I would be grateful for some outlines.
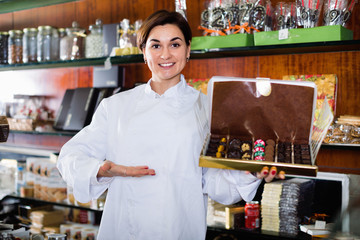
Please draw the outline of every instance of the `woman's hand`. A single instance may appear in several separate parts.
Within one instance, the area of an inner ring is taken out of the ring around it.
[[[274,178],[277,179],[285,179],[285,173],[286,172],[282,171],[277,172],[277,168],[276,167],[272,166],[269,171],[269,168],[265,166],[265,167],[262,168],[261,172],[258,172],[255,174],[257,178],[266,180],[264,181],[267,182],[271,182]]]
[[[140,177],[148,175],[155,175],[155,170],[153,169],[149,169],[148,166],[128,166],[118,165],[108,160],[105,160],[103,164],[100,168],[98,172],[97,177],[112,177],[116,176],[129,177]]]

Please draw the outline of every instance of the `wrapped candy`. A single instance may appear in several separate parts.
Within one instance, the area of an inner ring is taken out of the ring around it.
[[[294,6],[284,2],[280,2],[276,5],[275,16],[275,26],[276,30],[289,29],[291,25],[294,29],[293,24],[291,23],[292,15],[292,6]]]
[[[175,0],[175,6],[176,12],[177,12],[183,15],[184,18],[187,19],[186,6],[186,0]]]
[[[264,30],[265,26],[266,10],[265,1],[263,0],[258,0],[254,3],[253,7],[250,12],[249,21],[250,26],[251,26],[259,30]]]
[[[211,30],[216,30],[209,35],[216,36],[220,35],[224,35],[226,34],[221,34],[221,31],[227,28],[228,24],[226,20],[225,13],[226,13],[225,8],[225,4],[220,0],[214,0],[209,3],[208,24],[208,28]]]
[[[358,0],[351,0],[351,1],[347,8],[343,10],[342,25],[345,26],[348,21],[349,20],[354,6],[357,1]]]
[[[297,28],[297,24],[296,23],[297,19],[296,8],[296,3],[292,2],[291,2],[287,4],[288,10],[290,14],[289,13],[289,17],[287,23],[287,27],[288,29],[292,29]]]
[[[225,8],[225,19],[227,20],[226,27],[227,25],[227,29],[226,33],[229,34],[233,34],[236,30],[234,27],[238,25],[239,25],[239,14],[240,12],[239,7],[238,0],[232,1],[234,0],[229,0],[224,2]]]
[[[344,10],[346,10],[347,6],[347,0],[340,0],[342,1],[336,0],[328,0],[330,1],[325,1],[324,6],[324,24],[325,26],[334,25],[342,25],[342,21]]]
[[[305,28],[309,28],[316,27],[318,24],[319,17],[323,2],[322,0],[298,0],[297,5],[298,20],[298,24],[299,26],[303,26]]]
[[[241,2],[238,0],[211,0],[205,2],[205,9],[201,15],[201,21],[199,29],[204,30],[204,35],[217,36],[222,35],[226,35],[246,32],[250,34],[252,29],[258,31],[254,26],[260,26],[264,24],[265,14],[265,7],[259,4],[260,2],[265,0],[250,0],[246,2]],[[254,9],[255,3],[258,8],[253,13],[253,27],[249,24],[250,18],[250,12]]]
[[[324,24],[325,26],[332,25],[340,25],[345,26],[346,22],[350,19],[351,13],[356,2],[355,0],[350,0],[349,2],[346,0],[329,0],[324,2]]]
[[[239,17],[240,25],[245,25],[243,24],[249,23],[250,19],[250,12],[253,10],[256,0],[242,0],[239,7],[240,11]]]
[[[264,22],[264,31],[272,31],[274,29],[273,22],[273,8],[271,4],[271,1],[268,0],[266,3],[266,14]]]

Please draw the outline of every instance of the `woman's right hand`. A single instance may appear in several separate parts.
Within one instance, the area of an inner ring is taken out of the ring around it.
[[[112,177],[116,176],[127,177],[140,177],[148,175],[155,175],[155,170],[153,169],[149,169],[148,166],[130,166],[118,165],[108,160],[105,160],[103,164],[100,168],[98,172],[97,177]]]

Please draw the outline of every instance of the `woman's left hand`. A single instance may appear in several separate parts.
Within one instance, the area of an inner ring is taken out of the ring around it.
[[[256,177],[260,179],[264,179],[266,181],[264,182],[269,182],[273,181],[274,177],[276,179],[285,179],[285,173],[284,171],[280,171],[278,172],[276,167],[271,167],[269,171],[269,167],[265,166],[266,167],[263,167],[261,171],[256,173]]]

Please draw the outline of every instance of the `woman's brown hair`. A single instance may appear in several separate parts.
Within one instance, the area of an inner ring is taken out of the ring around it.
[[[166,10],[159,10],[150,15],[143,23],[139,30],[137,34],[137,45],[142,51],[144,47],[145,49],[146,42],[148,38],[149,34],[154,27],[167,24],[173,24],[177,26],[181,31],[184,35],[186,44],[189,46],[192,38],[192,34],[191,29],[187,21],[180,13],[176,12],[170,12]]]

